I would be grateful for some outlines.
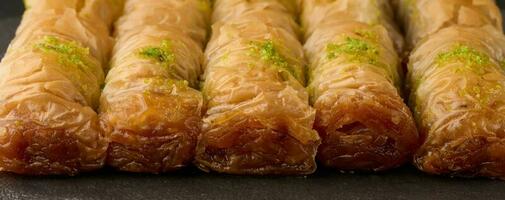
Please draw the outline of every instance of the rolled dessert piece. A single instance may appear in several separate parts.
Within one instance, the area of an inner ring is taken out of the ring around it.
[[[69,0],[65,1],[57,0],[23,0],[26,9],[32,11],[36,10],[44,12],[45,10],[52,9],[71,8],[75,9],[79,11],[79,15],[86,18],[91,18],[94,20],[99,20],[107,26],[111,26],[117,19],[122,13],[124,5],[124,0]]]
[[[133,32],[138,31],[144,27],[156,26],[162,29],[172,29],[174,26],[179,28],[179,30],[203,47],[207,41],[211,9],[211,4],[209,0],[161,0],[157,1],[153,0],[140,1],[136,0],[129,0],[130,3],[125,4],[125,16],[120,18],[117,22],[115,36],[127,35],[127,32]]]
[[[371,25],[381,25],[388,31],[389,37],[393,40],[396,50],[401,53],[404,47],[404,39],[395,22],[394,10],[389,0],[363,0],[359,1],[345,0],[307,0],[303,2],[303,7],[300,20],[305,34],[305,39],[310,38],[313,33],[320,27],[329,26],[329,24],[340,24],[348,22],[359,22]]]
[[[213,11],[212,22],[216,23],[220,21],[225,22],[232,19],[236,21],[238,17],[242,22],[251,21],[261,21],[271,26],[283,28],[295,35],[301,36],[300,26],[294,21],[298,15],[298,8],[301,0],[251,0],[247,1],[241,0],[229,0],[227,1],[215,1]]]
[[[270,18],[271,12],[256,11],[254,15],[263,15],[271,20],[282,20],[278,22],[264,22],[260,20],[249,20],[245,18],[260,18],[245,12],[245,17],[237,13],[235,17],[225,20],[220,20],[213,25],[213,35],[207,47],[205,55],[207,59],[203,92],[206,99],[208,109],[204,118],[203,131],[199,138],[196,151],[196,165],[203,170],[234,174],[250,174],[261,175],[270,174],[287,175],[312,173],[316,170],[315,156],[320,139],[313,127],[315,112],[309,105],[307,92],[304,87],[305,78],[305,63],[302,46],[292,32],[271,24],[294,24],[291,17]],[[266,10],[280,5],[277,1],[264,1],[262,8]],[[242,6],[257,6],[246,0],[243,0]],[[227,0],[217,0],[215,5],[222,5]],[[260,9],[250,7],[245,10]],[[230,7],[230,11],[236,8]]]
[[[101,97],[100,112],[101,125],[110,142],[108,151],[107,164],[119,170],[132,172],[159,173],[172,171],[185,166],[193,160],[197,138],[201,128],[203,100],[202,94],[197,89],[199,85],[198,77],[202,74],[203,50],[203,43],[206,37],[207,24],[210,17],[210,6],[208,0],[126,0],[124,15],[116,22],[115,31],[116,43],[113,53],[110,70],[107,76],[104,90]]]
[[[505,36],[491,25],[480,28],[454,26],[444,29],[422,40],[410,56],[409,73],[410,103],[420,128],[421,133],[425,136],[424,143],[415,155],[414,163],[420,170],[433,174],[439,174],[465,176],[481,176],[505,178],[505,55]]]
[[[17,33],[0,65],[0,170],[22,174],[35,175],[71,175],[101,168],[105,159],[108,142],[100,130],[97,114],[94,110],[97,106],[104,77],[103,67],[107,60],[112,40],[109,36],[109,26],[122,9],[121,1],[40,0],[36,1],[28,0],[26,5],[27,9]]]
[[[498,7],[495,0],[414,0],[393,0],[393,3],[396,4],[399,19],[403,22],[406,33],[407,48],[410,49],[414,48],[416,44],[426,37],[437,32],[442,29],[455,25],[474,27],[478,27],[490,25],[502,32],[502,18]]]
[[[388,1],[378,0],[369,1],[305,1],[302,20],[309,33],[304,47],[309,63],[309,82],[308,87],[311,103],[317,111],[315,127],[322,139],[322,143],[318,151],[317,160],[324,166],[345,171],[379,171],[397,167],[411,160],[413,154],[419,145],[419,138],[413,117],[409,109],[401,97],[401,74],[400,61],[390,33],[387,27],[380,24],[370,25],[372,21],[379,21],[390,22],[377,16],[388,16],[380,5],[388,5]],[[320,14],[329,18],[319,18]],[[366,16],[365,12],[374,16]]]
[[[301,6],[302,0],[250,0],[246,1],[242,0],[231,0],[225,1],[219,0],[215,0],[213,5],[214,9],[213,10],[213,21],[218,20],[225,20],[229,18],[234,18],[240,16],[247,16],[246,12],[264,10],[275,10],[278,12],[287,12],[286,14],[290,15],[291,18],[296,18],[300,10]],[[258,17],[256,16],[251,16],[252,17]]]

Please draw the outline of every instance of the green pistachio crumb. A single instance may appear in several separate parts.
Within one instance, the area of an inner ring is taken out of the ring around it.
[[[252,41],[249,46],[250,52],[251,55],[259,57],[263,61],[275,66],[280,70],[278,71],[287,72],[299,80],[301,80],[301,76],[303,75],[299,72],[289,64],[285,57],[280,54],[277,49],[273,41],[271,40],[267,40],[263,42]]]
[[[463,64],[463,68],[470,70],[479,74],[485,73],[485,67],[491,64],[491,60],[489,56],[484,53],[477,50],[471,47],[461,44],[457,44],[449,51],[439,54],[436,59],[436,63],[441,66],[450,62],[459,62]]]
[[[368,63],[373,65],[377,65],[378,63],[379,50],[378,50],[377,46],[368,41],[361,39],[356,38],[346,37],[344,43],[331,43],[327,45],[326,49],[327,55],[327,59],[332,60],[337,58],[340,56],[345,55],[349,57],[353,61],[364,63]]]
[[[35,45],[35,49],[37,49],[45,53],[49,53],[56,54],[60,63],[67,65],[72,65],[80,67],[81,69],[85,69],[90,64],[86,59],[90,53],[88,48],[85,48],[80,44],[74,41],[63,41],[53,36],[45,36],[41,41]]]
[[[165,68],[170,71],[172,70],[172,66],[175,62],[176,58],[175,55],[172,50],[172,42],[169,40],[163,40],[159,46],[155,46],[145,47],[139,50],[138,54],[141,58],[153,61],[161,65]]]

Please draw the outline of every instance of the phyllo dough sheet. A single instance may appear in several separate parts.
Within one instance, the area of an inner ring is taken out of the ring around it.
[[[503,34],[501,16],[495,0],[442,0],[438,1],[416,0],[395,1],[406,30],[408,43],[414,48],[410,56],[408,66],[408,87],[410,91],[409,102],[423,137],[423,144],[414,157],[414,164],[423,171],[433,174],[464,176],[483,176],[505,178],[505,115],[504,104],[505,66],[504,62],[505,38]]]
[[[505,67],[505,38],[501,32],[496,31],[494,27],[489,26],[481,29],[462,27],[452,27],[444,29],[420,42],[410,57],[409,72],[409,83],[411,91],[410,103],[414,111],[422,133],[425,137],[424,143],[415,156],[414,162],[421,170],[434,174],[444,174],[468,176],[487,176],[505,178]]]
[[[498,30],[502,31],[502,16],[495,0],[392,0],[396,6],[398,11],[398,18],[403,22],[406,33],[406,39],[409,50],[414,48],[416,44],[426,37],[437,32],[441,29],[456,25],[470,27],[479,27],[487,25],[492,26]]]
[[[314,32],[322,27],[328,27],[332,24],[341,24],[349,22],[359,22],[371,25],[381,25],[388,31],[389,37],[394,43],[395,47],[399,52],[403,52],[404,43],[404,39],[397,26],[395,20],[394,10],[390,2],[386,0],[321,0],[304,0],[302,6],[302,11],[300,19],[305,36],[306,39],[310,37]]]
[[[110,139],[110,146],[108,151],[107,164],[122,171],[158,173],[170,171],[181,168],[192,161],[197,138],[201,127],[201,118],[203,106],[203,97],[197,89],[199,85],[199,77],[202,73],[203,48],[207,35],[207,25],[210,18],[210,2],[202,0],[127,0],[124,13],[116,24],[116,42],[111,63],[111,68],[107,76],[106,83],[101,99],[100,116],[103,130]]]
[[[385,0],[350,1],[344,0],[331,1],[327,0],[306,0],[303,6],[302,20],[306,35],[305,52],[309,62],[309,79],[308,87],[311,103],[317,111],[315,127],[319,132],[323,142],[319,148],[317,159],[324,166],[341,170],[358,170],[375,171],[384,170],[399,166],[409,161],[419,144],[419,139],[416,127],[411,113],[401,96],[402,82],[402,71],[400,65],[400,60],[397,52],[401,51],[403,40],[392,20],[391,5]]]
[[[297,28],[292,10],[285,5],[291,1],[234,0],[236,1],[218,0],[215,4],[213,35],[206,49],[206,69],[204,77],[203,92],[207,102],[207,110],[204,120],[203,131],[198,141],[196,159],[197,166],[204,170],[211,170],[224,173],[241,174],[309,174],[315,171],[316,167],[314,158],[320,139],[316,131],[312,129],[316,112],[309,106],[307,93],[304,88],[305,80],[305,63],[302,47],[296,36]],[[238,8],[244,12],[235,12]]]
[[[87,0],[30,0],[25,1],[27,9],[17,33],[0,65],[0,170],[18,173],[42,175],[53,174],[64,174],[73,175],[81,171],[86,171],[102,168],[107,147],[107,138],[100,132],[97,114],[94,110],[97,106],[104,77],[103,69],[108,58],[111,42],[109,35],[109,27],[122,9],[122,2],[110,0],[97,1]]]

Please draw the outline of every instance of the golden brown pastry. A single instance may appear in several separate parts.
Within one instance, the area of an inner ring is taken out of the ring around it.
[[[426,37],[437,32],[442,29],[455,25],[474,27],[478,27],[486,25],[490,25],[501,31],[502,29],[502,19],[499,8],[497,6],[495,0],[392,0],[396,4],[399,15],[398,16],[403,22],[406,33],[406,38],[408,49],[414,48],[416,44]]]
[[[316,112],[309,106],[307,93],[304,88],[305,78],[305,63],[302,46],[297,40],[294,19],[284,6],[287,1],[235,0],[235,6],[224,6],[229,0],[216,0],[214,17],[213,35],[207,47],[206,54],[207,61],[203,91],[208,107],[204,120],[203,131],[199,138],[196,153],[196,164],[200,169],[235,174],[310,174],[316,170],[315,155],[320,139],[316,131],[312,129]],[[244,10],[244,12],[234,12],[234,10]],[[221,18],[217,16],[230,16]]]
[[[0,65],[0,170],[11,172],[36,175],[61,174],[74,175],[79,172],[102,168],[108,141],[100,131],[97,114],[93,109],[97,107],[104,76],[103,66],[107,61],[111,44],[108,28],[122,9],[122,1],[106,0],[99,1],[87,0],[27,0],[26,5],[27,9],[17,33]]]
[[[197,138],[200,131],[203,100],[201,93],[195,89],[199,86],[198,78],[202,74],[203,44],[206,38],[207,21],[210,17],[210,6],[208,0],[127,0],[124,14],[116,24],[116,43],[111,64],[111,69],[107,75],[106,84],[101,98],[100,117],[103,128],[111,143],[108,152],[107,164],[122,171],[158,173],[165,172],[181,168],[192,161]]]
[[[215,23],[221,21],[226,22],[229,20],[240,20],[240,22],[253,21],[260,21],[271,26],[283,28],[297,35],[301,34],[300,28],[294,19],[298,16],[298,11],[302,0],[254,0],[250,1],[238,0],[229,0],[227,1],[215,1],[214,5],[212,21]]]
[[[413,108],[421,130],[425,138],[425,142],[415,156],[414,163],[423,171],[434,174],[444,174],[466,176],[485,176],[505,178],[505,64],[505,38],[501,32],[496,31],[494,27],[472,28],[453,26],[442,30],[420,42],[410,57],[409,72],[409,83],[411,92],[410,103]]]
[[[371,0],[355,1],[339,0],[335,1],[325,0],[306,0],[304,4],[302,20],[306,33],[305,53],[309,61],[309,83],[308,87],[312,105],[317,111],[315,126],[323,140],[318,152],[318,161],[325,166],[342,170],[358,170],[375,171],[384,170],[399,166],[410,160],[419,144],[419,139],[414,121],[410,111],[400,95],[402,81],[399,58],[397,53],[401,48],[403,42],[390,17],[390,7],[387,0]]]
[[[505,88],[505,73],[504,69],[505,37],[502,32],[501,17],[495,2],[491,0],[444,0],[436,1],[416,0],[403,0],[398,2],[399,11],[404,18],[404,26],[408,34],[408,43],[415,46],[409,60],[408,84],[410,91],[410,104],[424,140],[423,144],[414,157],[414,164],[423,171],[433,174],[439,174],[463,176],[483,176],[505,178],[505,172]]]
[[[330,24],[340,24],[348,22],[359,22],[371,25],[382,25],[388,32],[390,37],[393,41],[399,53],[403,51],[404,39],[399,31],[394,19],[394,13],[391,5],[388,0],[362,0],[358,1],[354,0],[305,0],[303,3],[303,10],[300,21],[301,21],[305,34],[306,39],[310,37],[318,28],[322,27],[331,26]]]

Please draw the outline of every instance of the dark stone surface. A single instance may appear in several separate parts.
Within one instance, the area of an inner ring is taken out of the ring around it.
[[[0,199],[136,199],[216,199],[220,200],[231,199],[288,199],[293,200],[332,199],[447,199],[488,199],[505,199],[505,182],[482,179],[465,179],[429,176],[421,173],[410,167],[379,174],[343,174],[322,170],[313,175],[305,177],[266,177],[234,176],[202,173],[195,169],[190,169],[173,174],[159,175],[151,175],[120,173],[107,170],[90,174],[85,174],[75,177],[27,177],[9,174],[0,174]],[[21,16],[22,10],[21,0],[0,0],[0,55],[2,55],[13,35]],[[501,4],[505,6],[505,0],[499,0]]]
[[[22,0],[0,0],[0,55],[2,58],[5,52],[10,41],[14,36],[15,31],[19,23],[22,13],[23,9]]]
[[[410,167],[406,167],[391,172],[379,174],[343,174],[321,170],[314,175],[303,177],[260,177],[205,174],[194,169],[189,169],[175,174],[157,175],[148,175],[121,173],[105,170],[101,172],[90,174],[84,174],[77,177],[25,177],[8,174],[0,175],[0,196],[7,199],[152,199],[214,199],[218,200],[235,199],[287,199],[291,200],[334,199],[413,199],[456,199],[460,200],[491,199],[505,199],[505,183],[501,181],[496,181],[484,179],[465,179],[429,176],[421,173]]]

